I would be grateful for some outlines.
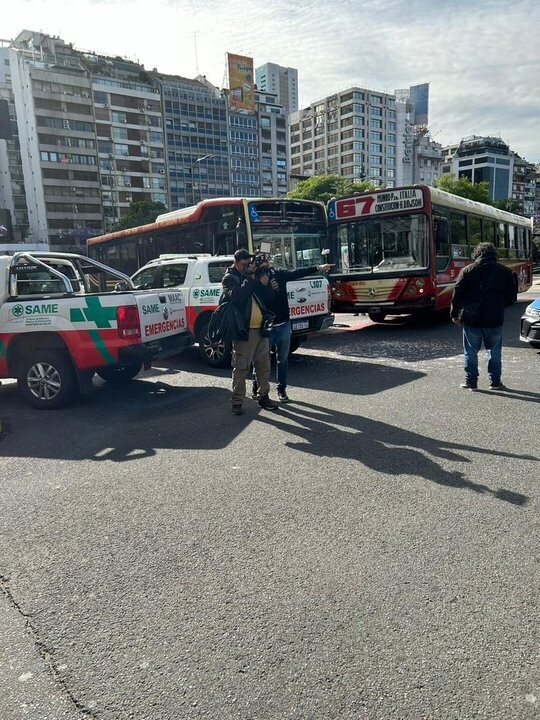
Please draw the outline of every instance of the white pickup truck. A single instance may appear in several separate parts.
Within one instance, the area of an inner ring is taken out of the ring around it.
[[[233,262],[233,256],[167,254],[149,262],[131,277],[136,290],[167,290],[182,293],[186,310],[187,328],[199,345],[200,354],[211,367],[223,367],[230,364],[231,348],[223,343],[212,343],[207,336],[207,328],[212,313],[218,304],[222,289],[221,281],[226,270]],[[292,330],[291,351],[296,350],[301,342],[310,334],[327,328],[333,324],[334,317],[330,312],[330,290],[328,281],[325,276],[315,275],[287,282],[287,287]]]
[[[50,409],[61,407],[91,387],[91,379],[95,372],[109,382],[131,379],[144,367],[149,367],[154,359],[177,353],[194,342],[188,330],[183,294],[173,291],[135,292],[129,277],[98,262],[77,254],[45,252],[18,252],[12,255],[0,255],[0,378],[17,378],[19,390],[24,399],[37,408]],[[100,275],[109,274],[124,283],[127,290],[120,292],[93,292],[100,284]]]

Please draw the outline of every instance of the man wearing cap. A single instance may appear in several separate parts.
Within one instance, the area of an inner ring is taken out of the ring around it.
[[[271,370],[268,335],[273,315],[266,307],[272,301],[274,293],[267,274],[256,276],[251,254],[245,249],[240,249],[235,252],[233,265],[227,269],[222,281],[223,299],[235,305],[243,319],[244,326],[242,335],[232,341],[232,414],[237,415],[243,414],[242,407],[246,392],[246,380],[253,362],[258,381],[258,403],[263,409],[274,410],[278,406],[269,399],[269,379]]]

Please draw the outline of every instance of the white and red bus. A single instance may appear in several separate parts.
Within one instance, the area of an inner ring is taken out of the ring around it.
[[[492,243],[498,248],[499,261],[509,266],[513,272],[518,293],[527,290],[532,284],[532,219],[510,213],[427,186],[420,185],[373,191],[330,201],[327,207],[331,261],[337,266],[330,276],[333,312],[366,312],[372,320],[381,321],[388,315],[400,315],[447,309],[450,305],[454,285],[461,268],[470,262],[474,247],[482,241]]]
[[[92,238],[87,241],[88,255],[131,276],[150,261],[164,254],[232,255],[237,248],[246,247],[252,252],[257,250],[268,253],[276,267],[299,268],[323,263],[322,250],[327,247],[327,230],[325,210],[323,203],[283,198],[272,199],[218,198],[205,200],[193,206],[163,214],[153,223]]]

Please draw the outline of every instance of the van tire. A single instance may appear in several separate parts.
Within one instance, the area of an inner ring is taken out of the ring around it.
[[[231,343],[226,343],[222,341],[216,342],[211,342],[207,335],[209,320],[199,327],[197,338],[198,348],[200,357],[211,367],[216,368],[221,368],[230,366],[231,362],[232,347]]]
[[[72,402],[79,395],[79,390],[76,375],[70,359],[61,351],[43,348],[33,351],[21,358],[18,364],[17,375],[18,389],[24,400],[36,408],[45,410],[61,408]]]
[[[386,317],[386,313],[382,312],[376,312],[371,313],[368,313],[368,316],[371,321],[376,322],[382,322],[384,321]]]
[[[97,375],[105,381],[114,384],[122,384],[131,381],[141,370],[142,366],[142,362],[137,362],[126,365],[120,366],[106,366],[96,369]]]

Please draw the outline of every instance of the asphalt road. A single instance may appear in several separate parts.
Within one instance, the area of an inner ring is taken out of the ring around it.
[[[540,716],[538,490],[540,475],[540,355],[516,339],[525,299],[507,312],[503,376],[508,392],[489,392],[484,363],[479,392],[461,391],[462,365],[459,329],[445,322],[372,324],[363,317],[339,316],[340,327],[308,342],[290,362],[290,397],[295,401],[273,413],[262,411],[249,399],[245,416],[232,417],[229,402],[230,371],[205,370],[192,349],[120,389],[96,383],[95,392],[78,406],[45,414],[22,405],[11,383],[0,387],[0,583],[0,720],[125,720],[349,720],[513,720]]]

